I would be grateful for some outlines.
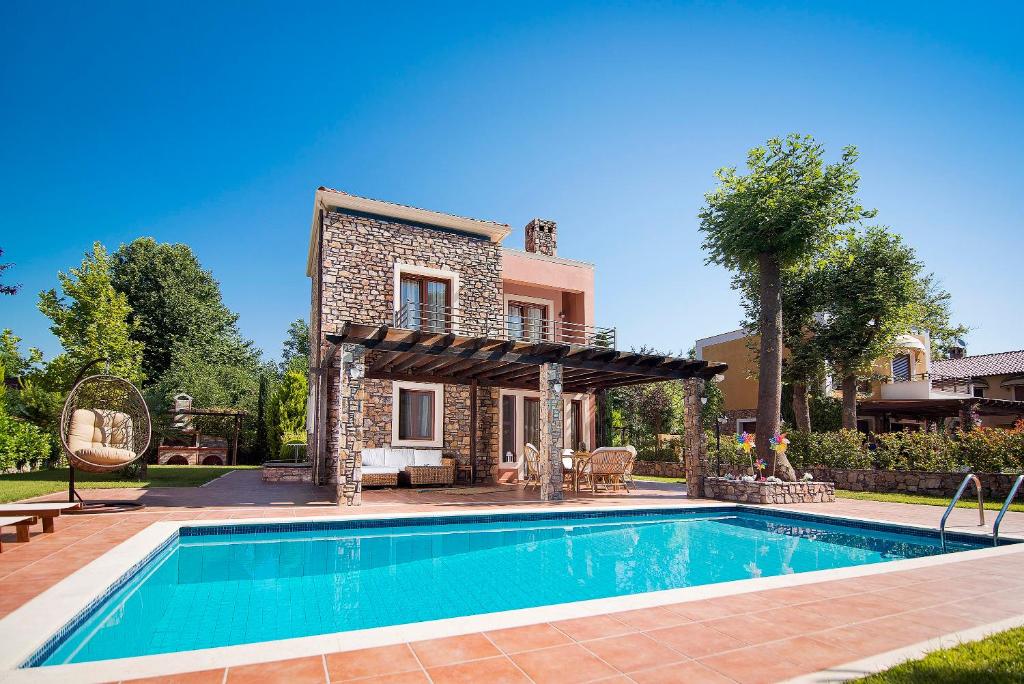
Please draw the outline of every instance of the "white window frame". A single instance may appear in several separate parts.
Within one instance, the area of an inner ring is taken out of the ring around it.
[[[400,447],[443,448],[444,443],[443,425],[444,405],[444,385],[440,384],[403,381],[392,381],[392,435],[391,446]],[[433,428],[434,440],[425,440],[399,439],[399,412],[400,408],[399,395],[401,389],[428,391],[434,392],[434,423]]]
[[[458,272],[448,270],[398,262],[394,264],[393,302],[393,321],[400,310],[401,304],[401,279],[404,274],[422,276],[445,280],[451,282],[451,324],[453,333],[459,334],[461,325],[459,295],[460,285]]]
[[[741,434],[746,431],[743,425],[747,423],[756,423],[757,418],[737,418],[736,421],[736,434]]]
[[[560,321],[559,315],[560,309],[556,311],[554,300],[529,296],[504,293],[503,300],[502,321],[504,321],[502,335],[508,335],[508,330],[509,302],[521,302],[525,304],[531,304],[542,305],[546,307],[550,317],[548,320],[549,327],[545,339],[549,341],[553,339],[555,333],[554,326],[556,321]]]
[[[512,462],[504,462],[504,453],[499,453],[499,470],[516,470],[523,476],[525,463],[524,457],[525,443],[525,423],[524,398],[540,398],[540,391],[512,389],[501,389],[499,393],[499,414],[498,419],[500,443],[500,426],[504,424],[504,403],[502,397],[511,396],[515,398],[515,405],[516,419],[514,427],[515,449],[512,454],[516,459]],[[563,445],[570,432],[571,420],[569,408],[572,400],[580,400],[582,404],[582,427],[584,434],[584,440],[590,448],[594,448],[591,440],[590,403],[591,394],[585,393],[563,394]]]

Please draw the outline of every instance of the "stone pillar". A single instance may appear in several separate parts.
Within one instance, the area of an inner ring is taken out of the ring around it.
[[[690,378],[683,381],[684,397],[684,451],[683,455],[688,497],[699,498],[704,496],[704,479],[706,472],[707,449],[702,419],[703,407],[701,401],[704,391],[705,380],[700,378]]]
[[[365,394],[364,387],[365,365],[364,360],[366,349],[358,345],[343,345],[339,351],[341,362],[339,393],[337,500],[351,506],[361,504],[361,453],[363,446],[363,426]]]
[[[563,478],[562,465],[563,421],[562,382],[563,373],[561,364],[549,363],[540,365],[540,400],[539,404],[540,440],[539,450],[541,490],[541,500],[563,500],[562,484]]]
[[[977,401],[966,400],[961,403],[960,416],[961,429],[964,431],[971,431],[976,428],[981,427],[982,423],[979,415],[977,411]]]

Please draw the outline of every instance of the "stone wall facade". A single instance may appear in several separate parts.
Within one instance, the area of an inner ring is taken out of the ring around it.
[[[454,273],[458,281],[451,286],[455,331],[467,334],[484,334],[503,319],[501,247],[484,238],[387,218],[330,210],[322,215],[322,234],[315,248],[311,293],[310,333],[313,344],[311,367],[316,369],[329,346],[325,336],[338,331],[344,322],[378,325],[394,323],[395,279],[398,269],[430,269]],[[355,345],[342,345],[326,372],[324,399],[327,407],[324,481],[337,487],[339,500],[358,505],[361,489],[355,464],[361,448],[390,446],[392,434],[392,381],[361,378],[357,383],[347,379],[343,388],[339,373],[343,355]],[[496,474],[499,455],[498,390],[490,388],[477,389],[477,481],[484,481]],[[445,385],[443,415],[444,452],[463,464],[469,463],[469,386]],[[363,373],[376,357],[372,352],[359,362]],[[311,460],[316,458],[317,445],[312,440],[307,449]],[[349,412],[347,406],[358,406],[359,411]]]
[[[736,409],[723,411],[722,415],[726,417],[727,421],[722,425],[721,432],[722,435],[732,435],[736,434],[736,428],[737,420],[744,419],[755,419],[757,411],[756,409]]]
[[[932,495],[946,497],[952,497],[964,478],[965,473],[914,471],[899,471],[860,469],[841,469],[818,467],[808,469],[815,478],[834,482],[837,488],[846,490],[859,491]],[[1017,476],[1012,474],[992,473],[977,473],[982,485],[983,498],[987,501],[1004,501]],[[964,497],[974,497],[974,486],[969,486]],[[1023,490],[1017,498],[1024,498]]]
[[[833,502],[835,498],[835,485],[831,482],[770,482],[762,481],[746,482],[739,480],[714,477],[704,479],[705,496],[714,499],[741,503],[762,504],[780,504]]]

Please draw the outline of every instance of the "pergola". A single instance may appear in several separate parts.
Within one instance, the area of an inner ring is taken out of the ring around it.
[[[976,416],[985,415],[1004,415],[1024,417],[1024,402],[1001,399],[973,397],[967,398],[900,400],[876,400],[861,402],[858,407],[858,414],[886,418],[894,417],[936,421],[953,417],[960,417],[963,423],[968,429],[976,423]]]
[[[325,365],[340,348],[342,352],[340,435],[339,495],[343,494],[350,504],[359,502],[355,455],[361,448],[362,404],[362,379],[404,380],[469,386],[470,463],[477,467],[477,391],[478,387],[538,390],[540,394],[541,499],[554,500],[562,498],[562,393],[594,392],[597,398],[599,446],[608,440],[602,431],[606,390],[622,386],[672,380],[684,380],[686,413],[685,460],[691,496],[701,495],[705,458],[700,399],[705,381],[726,370],[726,364],[712,364],[705,361],[548,341],[527,341],[487,336],[466,336],[451,332],[437,332],[346,322],[326,338],[331,345]],[[325,431],[318,429],[317,437],[322,445]],[[324,411],[321,407],[320,425],[324,425]]]

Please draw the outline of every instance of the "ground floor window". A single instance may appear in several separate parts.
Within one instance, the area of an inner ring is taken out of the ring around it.
[[[442,421],[443,407],[443,385],[405,382],[394,382],[393,387],[392,426],[392,446],[443,447]]]
[[[539,398],[524,397],[523,403],[524,419],[524,435],[525,441],[539,448],[540,444],[540,402]]]
[[[575,399],[570,402],[570,438],[568,446],[575,451],[580,451],[583,447],[583,437],[584,433],[583,426],[583,401]]]
[[[756,419],[738,419],[736,422],[736,432],[739,434],[746,432],[752,434],[756,432],[757,422],[756,424]]]
[[[502,456],[501,460],[503,465],[515,465],[517,461],[516,453],[518,452],[518,446],[516,443],[516,397],[513,395],[502,395],[502,433],[501,437],[502,443]]]

